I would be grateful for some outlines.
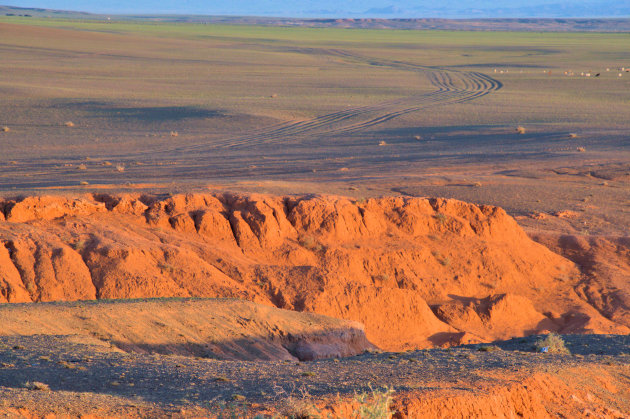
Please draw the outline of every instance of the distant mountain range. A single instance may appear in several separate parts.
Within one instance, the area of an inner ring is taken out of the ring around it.
[[[488,0],[478,0],[474,2],[461,0],[422,1],[398,0],[348,0],[344,1],[324,0],[302,0],[289,2],[282,0],[232,0],[228,1],[170,0],[138,0],[133,2],[118,0],[111,0],[107,2],[97,2],[93,0],[13,0],[10,5],[20,7],[72,10],[96,13],[127,14],[173,14],[218,15],[332,18],[484,18],[572,18],[595,17],[630,17],[630,0],[504,0],[499,2]]]

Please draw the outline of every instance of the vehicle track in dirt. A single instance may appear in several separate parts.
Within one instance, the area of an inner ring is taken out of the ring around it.
[[[199,164],[207,165],[205,159],[217,153],[239,153],[253,148],[297,145],[319,139],[356,134],[405,115],[442,106],[473,101],[503,88],[502,83],[480,72],[419,65],[414,63],[363,56],[342,49],[310,48],[299,48],[283,46],[267,46],[245,44],[244,48],[264,49],[278,52],[317,55],[325,55],[353,68],[376,66],[417,73],[420,77],[426,77],[435,90],[367,105],[351,107],[308,119],[286,121],[252,130],[217,138],[205,138],[193,143],[174,142],[135,152],[112,151],[103,159],[116,160],[129,164],[137,160],[160,161],[172,161],[175,155],[180,163],[191,164],[191,155],[195,166]],[[31,159],[20,162],[21,168],[30,173],[36,172],[47,178],[35,181],[30,174],[27,180],[29,186],[45,187],[59,184],[55,179],[76,173],[76,168],[70,162],[60,167],[60,161],[68,162],[68,156],[51,156],[45,159]],[[67,185],[74,185],[77,181],[71,180]],[[12,176],[11,184],[15,187],[15,180]]]
[[[314,51],[311,47],[305,51],[301,49],[290,51],[301,53],[318,53],[365,65],[386,67],[416,72],[427,78],[437,89],[431,92],[391,100],[371,105],[351,107],[309,119],[288,121],[250,132],[246,134],[217,140],[209,144],[201,144],[167,150],[180,152],[195,151],[203,152],[209,148],[234,149],[265,144],[285,144],[307,136],[325,136],[354,133],[386,122],[404,115],[439,106],[467,102],[478,99],[502,88],[502,83],[481,72],[456,70],[446,68],[425,66],[401,61],[386,60],[358,55],[340,49],[325,49]]]

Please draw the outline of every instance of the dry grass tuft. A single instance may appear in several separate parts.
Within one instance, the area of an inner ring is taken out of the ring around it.
[[[521,135],[526,133],[526,129],[522,126],[518,126],[516,129],[516,132]]]
[[[77,169],[80,170],[87,170],[87,168],[85,164],[79,164],[81,165],[77,166]]]
[[[371,394],[365,393],[355,395],[355,400],[358,404],[358,408],[353,413],[358,417],[368,419],[390,419],[395,412],[392,411],[392,407],[394,388],[386,388],[381,391],[375,390],[370,387],[371,391]]]
[[[319,243],[317,241],[313,236],[309,235],[303,235],[305,236],[301,236],[298,240],[298,243],[303,247],[309,250],[316,252],[320,252],[324,250],[324,247]]]
[[[570,139],[573,139],[578,138],[578,135],[575,133],[570,133],[569,136]]]
[[[482,352],[489,352],[502,351],[500,350],[502,349],[495,345],[484,345],[477,348],[477,351]]]
[[[580,152],[584,152],[586,151],[585,147],[577,147],[577,151]]]
[[[124,172],[125,170],[125,166],[123,165],[116,165],[116,170],[119,172]]]
[[[112,166],[112,163],[108,161],[104,161],[103,164],[103,166]]]
[[[178,135],[179,135],[177,131],[171,131],[170,133],[171,137],[178,137]]]
[[[76,125],[71,121],[67,121],[63,124],[67,127],[73,127]]]
[[[378,145],[381,146],[386,146],[387,144],[387,142],[383,140],[384,141],[379,141]]]
[[[89,182],[85,181],[82,181],[81,180],[80,185],[85,186],[89,185]]]
[[[550,333],[543,339],[539,339],[535,344],[535,348],[537,352],[555,353],[562,354],[570,354],[570,351],[566,347],[562,337],[554,333]]]
[[[10,132],[10,128],[7,126],[3,126],[0,130],[0,131],[5,132]]]
[[[45,391],[50,391],[50,387],[47,384],[40,382],[35,381],[31,382],[29,381],[24,384],[24,387],[30,390]]]

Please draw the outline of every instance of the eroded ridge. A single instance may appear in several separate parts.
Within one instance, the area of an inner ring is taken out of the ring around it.
[[[575,291],[584,287],[584,278],[574,263],[533,242],[502,208],[469,204],[457,200],[398,197],[358,201],[336,196],[279,196],[222,193],[167,196],[127,195],[89,195],[73,198],[43,196],[4,200],[1,205],[4,221],[0,223],[0,300],[14,302],[178,296],[234,297],[297,311],[308,311],[365,323],[367,339],[386,350],[492,340],[547,331],[567,333],[628,333],[627,316],[618,315],[615,322],[604,316]]]

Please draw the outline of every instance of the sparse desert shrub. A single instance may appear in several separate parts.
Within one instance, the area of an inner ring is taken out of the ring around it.
[[[537,352],[542,352],[564,354],[570,354],[570,351],[566,347],[564,341],[561,336],[554,333],[549,333],[544,339],[540,339],[536,342],[534,346]]]
[[[390,278],[391,277],[387,274],[381,274],[373,277],[373,280],[374,282],[383,283],[389,282]]]
[[[281,417],[295,419],[320,418],[324,417],[321,411],[317,408],[311,395],[304,388],[299,391],[299,396],[293,393],[287,394],[285,390],[280,388],[276,388],[276,395],[277,399],[276,408]]]
[[[502,351],[500,350],[502,349],[495,345],[484,345],[477,348],[477,351],[482,352],[489,352]]]
[[[313,236],[309,235],[305,235],[305,236],[300,237],[298,241],[301,246],[309,250],[314,251],[321,251],[323,250],[323,246],[317,242]]]
[[[77,241],[71,245],[72,248],[78,252],[80,252],[85,249],[86,243],[84,240],[79,240]]]
[[[516,132],[519,134],[524,134],[526,133],[526,129],[522,126],[518,126],[516,129]]]
[[[393,415],[391,408],[393,398],[392,396],[394,392],[393,388],[386,388],[380,391],[370,388],[370,392],[359,394],[354,397],[359,406],[353,413],[358,417],[365,419],[390,419]]]
[[[47,384],[40,382],[35,381],[31,382],[29,381],[24,384],[24,387],[30,390],[46,391],[50,391],[50,387]]]
[[[26,281],[24,285],[28,293],[32,295],[35,293],[36,289],[35,283],[29,280],[30,281]]]
[[[302,419],[321,418],[323,417],[320,411],[310,399],[291,397],[283,401],[283,406],[280,406],[282,417],[293,419]]]
[[[213,405],[213,409],[215,410],[217,415],[216,417],[220,419],[238,419],[242,418],[251,417],[251,413],[244,396],[236,394],[232,397],[232,402],[221,402]],[[255,416],[254,419],[259,418],[259,416]]]
[[[76,125],[71,121],[67,121],[63,123],[65,124],[64,125],[67,127],[73,127]]]
[[[446,222],[447,218],[448,217],[444,214],[442,213],[438,213],[433,216],[438,220],[438,221],[440,224],[444,224]]]
[[[174,266],[168,263],[158,263],[157,267],[161,269],[161,270],[169,273],[173,273],[176,269]]]

